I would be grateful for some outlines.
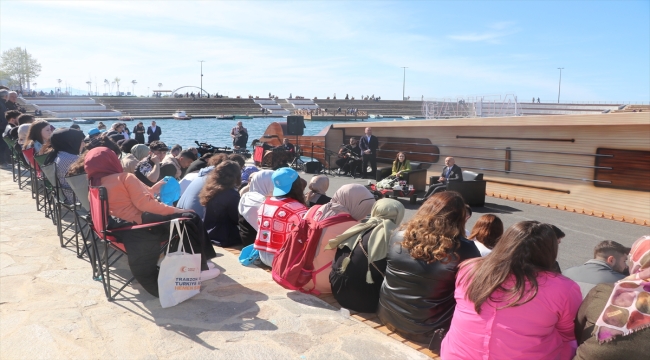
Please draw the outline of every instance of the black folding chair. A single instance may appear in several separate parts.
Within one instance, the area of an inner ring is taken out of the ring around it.
[[[79,256],[79,244],[78,237],[80,229],[77,223],[74,214],[76,204],[74,201],[70,202],[66,197],[57,175],[57,163],[52,163],[47,165],[42,165],[41,168],[46,178],[52,186],[50,200],[52,201],[54,209],[54,216],[57,227],[57,233],[60,239],[60,243],[61,247],[66,247],[71,241],[75,240],[77,248],[77,253]],[[66,216],[72,216],[72,222],[64,222]],[[72,234],[66,235],[68,233]]]

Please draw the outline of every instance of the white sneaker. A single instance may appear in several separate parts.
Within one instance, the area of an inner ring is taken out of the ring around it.
[[[201,271],[201,280],[202,282],[205,281],[215,278],[220,274],[220,270],[216,268],[212,269]]]

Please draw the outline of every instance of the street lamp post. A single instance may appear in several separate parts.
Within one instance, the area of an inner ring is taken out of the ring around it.
[[[560,70],[559,82],[558,89],[558,104],[560,103],[560,99],[561,83],[561,78],[562,70],[565,68],[556,68]]]
[[[403,96],[402,98],[404,101],[405,97],[405,69],[409,67],[402,67],[404,71],[403,76]]]
[[[203,96],[202,79],[203,79],[202,66],[203,62],[206,62],[202,60],[199,60],[199,61],[201,64],[201,71],[200,92],[201,90],[199,97],[202,97]]]

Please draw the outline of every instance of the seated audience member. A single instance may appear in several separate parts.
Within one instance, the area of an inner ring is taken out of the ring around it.
[[[254,244],[254,248],[260,251],[260,259],[266,266],[272,266],[274,256],[284,243],[288,235],[294,227],[298,225],[303,216],[307,210],[303,193],[304,188],[296,171],[288,167],[284,167],[275,171],[272,176],[272,180],[274,185],[273,196],[265,200],[258,212],[258,219],[259,229]]]
[[[254,243],[256,238],[259,226],[258,221],[258,211],[267,198],[272,197],[273,189],[272,170],[262,170],[251,175],[248,186],[250,190],[241,195],[238,207],[239,217],[239,231],[241,240],[243,245],[247,246]]]
[[[241,244],[238,226],[238,206],[240,199],[239,194],[235,188],[240,184],[241,174],[238,164],[232,161],[224,161],[214,168],[214,170],[207,176],[205,184],[199,195],[201,205],[205,206],[204,225],[213,244],[222,247],[226,247]]]
[[[182,174],[182,167],[179,161],[179,158],[182,151],[182,147],[177,144],[172,147],[171,151],[165,156],[161,163],[161,169],[164,168],[165,176],[171,176],[177,179],[180,179]],[[188,163],[186,167],[190,165]]]
[[[134,224],[151,223],[181,217],[187,217],[191,219],[186,222],[186,227],[190,233],[188,238],[194,250],[201,253],[202,280],[216,276],[210,272],[202,273],[208,269],[207,261],[217,255],[210,243],[204,236],[205,232],[201,219],[192,212],[168,206],[159,202],[154,198],[154,194],[159,192],[163,182],[158,182],[152,187],[148,187],[138,180],[133,174],[124,173],[118,158],[113,151],[103,147],[98,147],[87,152],[84,167],[92,186],[103,186],[107,190],[110,215],[118,219],[110,223],[109,227],[119,227]],[[154,296],[158,296],[158,286],[157,282],[158,272],[157,264],[160,253],[160,243],[169,238],[169,225],[115,233],[117,238],[124,244],[128,254],[128,260],[132,273],[143,287]]]
[[[339,168],[339,173],[343,172],[344,175],[353,174],[360,169],[362,161],[361,160],[361,151],[358,144],[360,144],[356,138],[352,137],[347,145],[342,146],[339,150],[338,154],[338,158],[335,162]]]
[[[178,162],[181,168],[181,178],[185,175],[186,171],[192,163],[196,160],[197,160],[197,156],[192,151],[188,150],[185,150],[180,153],[178,158]]]
[[[396,157],[395,161],[393,163],[391,176],[395,176],[401,179],[405,177],[403,176],[408,173],[411,169],[410,161],[406,159],[405,153],[399,152]]]
[[[28,149],[33,147],[36,154],[40,154],[43,146],[50,138],[53,130],[48,122],[44,120],[38,120],[30,125],[23,149]]]
[[[461,195],[455,192],[444,192],[433,196],[423,204],[413,218],[401,227],[402,231],[395,232],[391,238],[389,245],[384,283],[381,289],[378,310],[378,317],[389,329],[410,340],[428,345],[435,331],[441,329],[448,330],[456,302],[453,297],[456,275],[460,263],[464,260],[481,256],[476,246],[464,236],[465,231],[466,209]]]
[[[139,160],[135,158],[131,152],[133,147],[139,143],[134,139],[130,139],[122,142],[120,148],[123,154],[121,158],[121,162],[124,170],[124,172],[133,173],[137,164]]]
[[[581,298],[579,286],[554,270],[558,249],[557,240],[551,226],[534,221],[522,221],[508,228],[489,256],[464,262],[461,266],[456,279],[456,288],[454,296],[456,304],[450,329],[442,342],[441,357],[447,359],[484,358],[507,359],[570,359],[575,352],[574,319],[580,305]]]
[[[122,155],[121,150],[107,135],[101,135],[88,142],[84,141],[84,148],[75,162],[71,164],[66,175],[66,177],[74,176],[78,175],[85,174],[84,164],[85,162],[85,157],[89,150],[99,147],[105,147],[109,149],[115,153],[118,157]]]
[[[308,282],[303,288],[305,292],[309,292],[332,293],[329,277],[336,252],[336,247],[329,247],[329,240],[333,239],[340,235],[352,227],[356,225],[367,216],[369,215],[375,203],[375,199],[371,192],[365,187],[359,184],[347,184],[338,189],[335,193],[330,202],[322,206],[314,206],[305,214],[305,218],[313,220],[319,223],[337,215],[349,215],[351,220],[340,222],[334,225],[328,226],[323,229],[316,254],[313,261],[313,267],[316,271],[311,275],[316,279]]]
[[[20,112],[16,110],[10,110],[5,113],[5,117],[7,122],[7,124],[4,131],[2,135],[4,137],[8,136],[9,133],[11,129],[20,125],[17,119],[21,116],[21,112]]]
[[[241,173],[242,178],[242,182],[240,188],[240,189],[247,185],[252,174],[259,171],[259,170],[260,169],[253,165],[248,165],[250,166],[244,166],[242,169],[242,175]]]
[[[309,192],[306,193],[305,196],[307,204],[310,208],[315,205],[323,205],[328,203],[332,199],[325,195],[329,187],[329,178],[324,175],[318,175],[311,178],[308,186]]]
[[[228,155],[228,160],[234,161],[240,165],[240,169],[244,169],[245,165],[245,159],[242,155],[233,153],[233,154]]]
[[[137,144],[131,148],[129,153],[125,154],[123,152],[123,156],[121,160],[123,166],[124,172],[135,173],[135,170],[139,162],[141,161],[151,153],[148,146],[141,144]]]
[[[455,159],[452,157],[447,157],[445,160],[445,166],[439,178],[437,183],[430,184],[424,199],[427,199],[435,193],[446,190],[448,182],[453,181],[463,181],[462,171],[460,167],[455,164]]]
[[[355,225],[340,235],[329,241],[328,249],[336,249],[336,253],[329,278],[333,295],[340,305],[351,310],[364,313],[376,313],[378,301],[386,267],[386,258],[389,241],[393,231],[400,225],[405,213],[405,208],[399,201],[392,199],[380,199],[373,206],[370,217],[367,222]]]
[[[31,124],[23,124],[18,127],[17,135],[18,135],[17,143],[21,146],[21,151],[23,147],[27,138]]]
[[[594,258],[581,265],[570,268],[564,271],[563,275],[575,281],[580,287],[584,298],[595,285],[602,283],[614,283],[624,278],[627,272],[627,257],[630,250],[621,244],[614,241],[607,240],[599,243],[594,249]]]
[[[204,168],[208,166],[207,162],[209,158],[213,156],[213,153],[206,153],[191,163],[189,167],[186,170],[186,177],[187,175],[188,174],[195,173]]]
[[[560,244],[561,244],[563,238],[565,238],[566,234],[560,229],[557,226],[550,224],[556,236],[559,245]],[[558,273],[562,273],[560,266],[558,261],[556,261],[556,270]]]
[[[635,241],[631,248],[629,255],[629,267],[631,275],[612,284],[600,284],[592,289],[582,303],[577,313],[575,333],[578,344],[577,352],[574,359],[583,360],[592,360],[647,359],[650,351],[650,236],[643,236]]]
[[[205,214],[205,208],[200,201],[200,194],[203,188],[207,178],[207,175],[218,165],[223,161],[227,160],[227,156],[224,154],[216,154],[208,160],[209,167],[204,168],[199,171],[197,177],[190,183],[182,194],[176,206],[179,208],[188,209],[193,211],[203,218]]]
[[[484,214],[476,222],[471,232],[468,237],[471,240],[473,240],[482,257],[488,255],[496,245],[504,230],[503,224],[500,218],[492,214]]]
[[[138,163],[135,169],[134,174],[139,180],[149,187],[158,182],[161,177],[161,162],[167,154],[168,148],[163,141],[154,141],[149,144],[150,154],[147,156]]]
[[[84,135],[81,131],[68,128],[60,128],[53,132],[49,143],[52,151],[50,151],[45,163],[56,163],[56,174],[63,193],[68,204],[74,203],[74,194],[67,182],[65,178],[70,167],[78,158],[83,145]]]
[[[35,117],[31,115],[27,114],[23,114],[18,117],[18,124],[21,125],[26,124],[30,124],[34,122],[35,121]]]

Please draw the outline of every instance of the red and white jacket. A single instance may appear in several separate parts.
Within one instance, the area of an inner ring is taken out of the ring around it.
[[[300,223],[300,221],[308,209],[305,205],[291,198],[280,198],[272,197],[266,199],[258,211],[258,231],[254,245],[255,249],[268,252],[274,254],[281,248],[291,230]]]

